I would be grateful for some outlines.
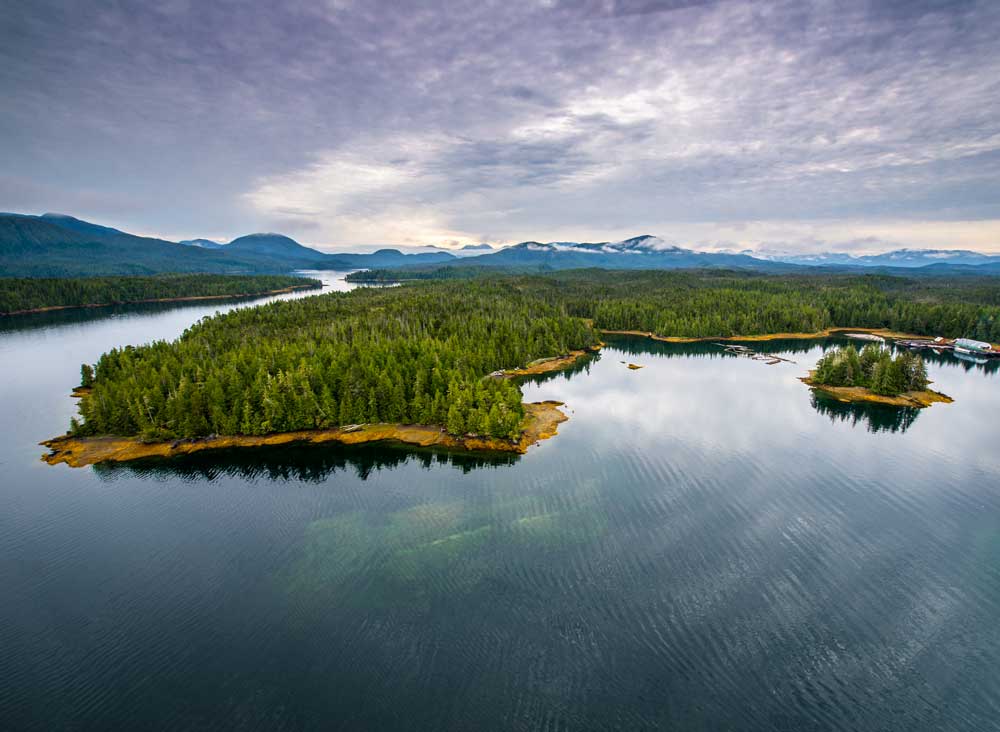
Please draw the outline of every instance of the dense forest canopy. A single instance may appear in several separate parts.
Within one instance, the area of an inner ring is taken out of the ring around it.
[[[294,287],[321,287],[319,280],[285,275],[243,275],[175,274],[174,275],[65,278],[0,278],[0,314],[5,314],[50,307],[72,307],[123,303],[172,298],[251,295]]]
[[[770,275],[726,270],[610,271],[593,269],[529,275],[507,275],[504,280],[537,290],[548,301],[564,304],[569,314],[592,319],[597,328],[613,330],[638,330],[664,336],[693,337],[723,337],[788,332],[816,332],[832,327],[887,328],[923,335],[963,336],[988,341],[1000,341],[1000,277],[963,276],[943,277],[903,277],[879,274],[802,274]],[[490,279],[495,276],[474,267],[425,270],[419,274],[426,279]],[[375,270],[370,273],[355,273],[355,279],[369,277],[376,281],[391,281],[394,270]]]
[[[80,402],[83,424],[74,423],[74,433],[140,435],[153,439],[221,434],[262,434],[361,423],[415,423],[444,425],[451,434],[473,433],[512,438],[520,433],[523,411],[519,387],[505,380],[483,378],[492,372],[598,343],[598,335],[584,320],[567,316],[562,306],[545,302],[531,287],[513,289],[505,283],[478,281],[455,285],[438,283],[414,288],[362,289],[243,309],[199,321],[175,341],[115,350],[102,356],[94,371],[84,365],[84,384],[93,388]]]
[[[908,391],[923,391],[929,383],[925,364],[919,356],[907,351],[900,352],[894,358],[887,348],[869,343],[858,353],[852,344],[826,353],[817,364],[813,377],[813,383],[831,386],[854,387],[865,387],[879,395],[895,396]]]
[[[472,263],[466,264],[447,266],[427,265],[395,268],[391,267],[376,267],[354,271],[345,276],[345,281],[359,283],[395,283],[422,280],[468,279],[475,277],[496,277],[516,275],[539,274],[539,269],[513,266],[507,267],[485,267]]]
[[[886,328],[921,335],[964,336],[989,341],[1000,341],[1000,278],[904,278],[880,275],[754,275],[721,271],[598,273],[582,271],[545,277],[558,285],[569,313],[591,318],[598,328],[647,331],[666,336],[715,337],[790,332],[815,332],[832,327]]]
[[[599,340],[598,329],[631,330],[686,337],[712,337],[790,332],[813,332],[836,326],[886,328],[918,333],[1000,340],[1000,280],[959,278],[911,287],[908,280],[881,276],[763,276],[721,271],[681,272],[615,272],[584,270],[547,275],[523,275],[414,282],[397,288],[353,290],[236,311],[200,321],[175,342],[115,350],[102,356],[95,369],[84,367],[84,382],[94,390],[81,400],[82,423],[73,423],[76,434],[140,434],[159,439],[217,434],[255,434],[376,422],[439,424],[455,435],[468,432],[508,438],[518,434],[523,413],[516,384],[487,378],[491,372],[592,345]]]

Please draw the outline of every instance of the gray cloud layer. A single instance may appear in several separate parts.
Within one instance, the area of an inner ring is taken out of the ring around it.
[[[1000,5],[994,2],[701,2],[678,0],[596,0],[592,2],[460,2],[441,4],[332,0],[328,2],[10,2],[0,17],[0,156],[0,209],[62,209],[161,235],[227,236],[253,229],[280,229],[321,245],[618,238],[647,231],[685,243],[801,247],[855,241],[1000,249]]]

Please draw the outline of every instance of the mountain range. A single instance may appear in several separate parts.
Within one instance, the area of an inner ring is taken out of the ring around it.
[[[918,272],[924,274],[1000,274],[1000,257],[965,251],[903,249],[882,254],[857,257],[845,254],[795,255],[758,254],[750,250],[738,252],[707,252],[683,248],[654,236],[645,235],[614,242],[548,242],[528,241],[485,255],[442,263],[442,267],[496,267],[514,271],[541,271],[579,268],[636,269],[724,268],[778,273],[815,270],[883,272],[901,274]],[[429,269],[422,264],[419,269]]]
[[[329,254],[317,251],[279,234],[256,234],[240,237],[225,245],[205,239],[189,240],[183,243],[135,235],[61,214],[32,215],[0,213],[0,276],[42,277],[47,276],[140,275],[170,272],[198,272],[239,274],[282,272],[299,269],[352,270],[362,268],[383,268],[419,264],[441,264],[455,258],[447,252],[406,254],[394,249],[383,249],[370,254]]]
[[[520,268],[527,266],[543,269],[596,268],[621,269],[731,268],[776,271],[796,270],[796,265],[759,259],[747,254],[702,252],[681,248],[649,234],[616,242],[583,243],[573,242],[525,242],[462,262],[466,264]]]
[[[975,266],[1000,263],[1000,256],[984,254],[966,250],[911,249],[905,248],[871,255],[852,255],[847,253],[831,252],[812,254],[802,254],[759,252],[747,252],[758,258],[810,266],[842,266],[915,268],[936,265],[962,265]]]
[[[817,268],[832,271],[857,271],[1000,274],[1000,257],[963,250],[928,250],[902,249],[874,255],[853,256],[845,253],[787,254],[764,252],[706,252],[683,248],[649,234],[614,242],[525,242],[498,250],[485,243],[466,246],[454,253],[435,246],[410,255],[389,247],[367,254],[319,252],[279,233],[259,233],[242,236],[224,244],[207,239],[194,239],[177,242],[139,236],[62,214],[25,215],[0,213],[0,276],[53,276],[132,275],[172,272],[251,273],[314,269],[343,270],[473,266],[525,271],[541,271],[580,268],[635,269],[722,268],[769,272],[806,271]]]

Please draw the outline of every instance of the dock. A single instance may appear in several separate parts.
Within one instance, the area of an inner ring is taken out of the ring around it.
[[[916,339],[898,339],[893,342],[898,347],[907,348],[911,350],[918,350],[931,349],[938,352],[950,351],[954,350],[954,344],[940,340]]]
[[[764,362],[767,365],[776,365],[782,363],[788,363],[795,364],[795,361],[777,356],[769,353],[758,352],[746,346],[736,344],[722,343],[714,343],[721,347],[728,353],[735,356],[749,358],[752,360]]]

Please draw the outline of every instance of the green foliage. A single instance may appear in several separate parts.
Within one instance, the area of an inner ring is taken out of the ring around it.
[[[789,332],[815,332],[832,327],[887,328],[924,335],[963,336],[986,341],[1000,342],[1000,277],[961,276],[907,277],[867,274],[804,274],[772,275],[722,270],[627,271],[579,270],[521,276],[468,266],[365,271],[347,277],[356,281],[393,281],[400,276],[417,279],[502,279],[533,290],[549,301],[563,303],[569,314],[593,319],[596,327],[613,330],[637,330],[665,336],[694,337],[719,337]]]
[[[818,361],[813,378],[815,383],[831,386],[865,387],[880,395],[894,396],[907,391],[920,391],[926,389],[928,382],[926,367],[922,358],[905,350],[893,358],[889,351],[873,344],[865,345],[860,355],[852,345],[829,351]]]
[[[443,280],[509,276],[537,272],[538,266],[499,266],[493,265],[486,267],[472,263],[467,265],[455,264],[440,265],[434,264],[425,264],[391,268],[377,267],[351,272],[344,276],[347,282],[379,284],[397,283],[421,280]]]
[[[176,342],[113,350],[98,361],[92,392],[80,401],[83,422],[72,429],[79,434],[145,435],[152,439],[220,434],[259,434],[360,423],[392,422],[442,425],[453,434],[473,433],[498,437],[516,437],[524,413],[516,385],[484,377],[491,372],[594,344],[599,338],[594,328],[651,332],[663,335],[703,337],[818,331],[831,327],[882,327],[918,333],[1000,340],[1000,280],[980,278],[935,278],[933,282],[875,275],[804,275],[768,276],[722,271],[628,271],[579,270],[543,275],[472,276],[441,281],[428,280],[385,289],[362,289],[241,310],[197,323]],[[883,394],[926,386],[926,370],[921,360],[906,353],[894,360],[873,345],[858,352],[852,347],[822,359],[819,369],[823,383],[867,386]]]
[[[362,289],[243,309],[200,321],[175,341],[112,350],[98,361],[92,392],[81,399],[80,410],[84,420],[77,433],[185,437],[213,434],[263,434],[362,423],[415,423],[443,425],[455,435],[470,432],[508,438],[517,437],[524,414],[519,387],[508,381],[483,377],[498,369],[520,366],[538,357],[556,355],[597,343],[599,335],[581,319],[568,317],[561,306],[547,302],[530,289],[512,288],[506,283],[480,281],[456,283],[430,283],[402,288]]]
[[[666,336],[697,337],[719,337],[789,332],[816,332],[832,327],[886,328],[919,334],[972,337],[987,341],[1000,341],[1000,308],[995,304],[1000,294],[1000,278],[935,278],[933,283],[894,277],[863,275],[755,275],[721,271],[681,272],[611,272],[577,271],[545,277],[561,289],[569,313],[593,319],[596,327],[614,330],[638,330]]]
[[[321,286],[318,280],[284,275],[247,275],[176,274],[159,276],[70,278],[0,278],[0,314],[50,307],[68,307],[104,304],[116,304],[149,300],[187,297],[252,295],[297,286]]]

